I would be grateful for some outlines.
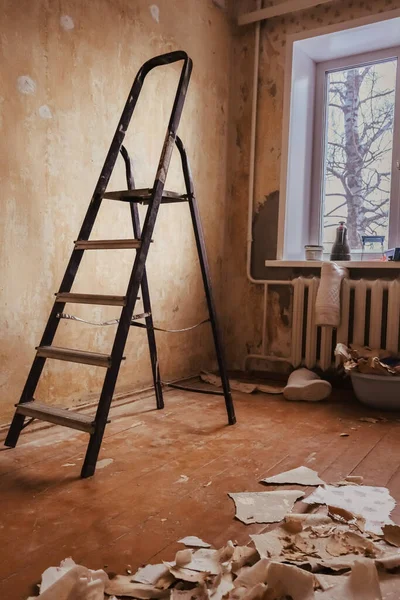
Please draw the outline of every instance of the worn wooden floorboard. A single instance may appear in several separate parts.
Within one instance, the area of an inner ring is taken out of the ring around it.
[[[260,479],[303,464],[317,470],[325,481],[334,482],[351,473],[363,475],[369,484],[388,485],[394,497],[400,500],[400,472],[398,468],[400,444],[400,424],[393,419],[375,424],[360,422],[360,417],[376,415],[354,401],[349,393],[336,393],[330,402],[318,404],[288,403],[276,396],[235,394],[238,425],[227,427],[223,400],[219,397],[197,395],[189,392],[174,391],[167,394],[165,411],[154,411],[154,398],[147,398],[112,409],[112,423],[108,426],[100,459],[112,459],[112,463],[97,471],[94,478],[80,481],[79,474],[87,439],[87,435],[54,427],[41,431],[23,434],[17,449],[0,452],[0,490],[2,502],[0,565],[0,598],[18,600],[26,597],[44,569],[69,555],[94,569],[107,565],[111,571],[123,572],[128,564],[133,569],[146,562],[172,558],[179,547],[176,541],[185,535],[197,535],[218,546],[230,539],[246,544],[249,534],[265,530],[265,525],[246,526],[234,519],[234,505],[227,492],[262,491],[276,488],[260,485]],[[306,510],[306,505],[300,502],[295,510]],[[342,432],[350,433],[348,437],[339,437]]]
[[[11,471],[15,473],[15,469],[30,467],[43,462],[43,446],[57,446],[57,459],[67,458],[85,450],[87,443],[87,434],[75,430],[49,426],[50,428],[41,430],[37,435],[28,428],[24,433],[28,436],[21,451],[20,443],[14,450],[0,446],[0,487],[2,483],[2,476]],[[129,430],[133,424],[144,419],[148,413],[152,415],[152,422],[164,419],[169,413],[169,409],[173,409],[186,402],[186,398],[180,394],[175,394],[170,392],[165,395],[165,409],[161,411],[156,411],[154,396],[140,398],[140,404],[133,402],[113,407],[111,411],[112,421],[107,426],[104,439],[105,443],[108,437],[113,436],[117,433]],[[94,414],[94,408],[84,410],[85,414]],[[0,436],[1,441],[5,440],[6,433],[4,430]]]

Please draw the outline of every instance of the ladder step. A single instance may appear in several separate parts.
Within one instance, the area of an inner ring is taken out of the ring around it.
[[[109,368],[111,365],[111,356],[109,355],[84,351],[51,346],[43,346],[37,348],[37,356],[40,357],[48,358],[97,366]]]
[[[56,300],[60,302],[65,302],[79,304],[101,305],[120,306],[125,306],[126,302],[126,296],[102,295],[89,294],[69,293],[56,293]]]
[[[125,190],[108,192],[104,194],[103,198],[107,199],[131,202],[136,202],[144,204],[148,204],[152,196],[152,188],[145,188],[143,189]],[[186,202],[188,196],[169,191],[163,191],[162,203],[167,203]]]
[[[114,240],[81,240],[75,241],[75,250],[98,250],[102,249],[106,250],[111,249],[136,249],[140,248],[141,244],[141,240],[137,239],[118,239]]]
[[[75,429],[89,433],[94,433],[94,418],[90,416],[70,411],[66,409],[45,405],[34,400],[26,403],[16,405],[16,413],[29,417]]]

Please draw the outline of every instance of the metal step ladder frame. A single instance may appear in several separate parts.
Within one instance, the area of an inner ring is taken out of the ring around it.
[[[222,383],[226,406],[229,425],[236,422],[234,410],[218,327],[204,240],[189,164],[184,146],[176,135],[192,70],[192,62],[185,52],[177,51],[150,59],[140,69],[133,84],[108,153],[58,293],[25,385],[5,442],[5,446],[16,447],[21,430],[26,426],[25,417],[40,418],[41,410],[47,421],[86,431],[91,435],[81,473],[82,478],[94,475],[98,455],[108,418],[109,411],[130,326],[135,324],[132,320],[139,289],[142,293],[149,348],[157,406],[160,410],[164,405],[147,276],[145,265],[160,204],[164,201],[179,202],[188,200],[195,237]],[[153,68],[179,61],[184,61],[153,188],[143,191],[144,204],[148,205],[142,233],[138,211],[139,190],[135,190],[131,161],[127,152],[122,144],[146,76]],[[107,367],[95,419],[62,409],[47,407],[34,400],[34,394],[45,363],[48,358]],[[107,355],[53,347],[52,343],[59,323],[58,315],[62,313],[66,302],[86,304],[98,304],[123,306],[111,354]],[[70,292],[85,250],[113,248],[135,248],[136,255],[125,296],[100,296],[88,294],[74,294]],[[130,202],[134,240],[88,240],[103,199],[108,197]],[[180,153],[187,195],[183,198],[177,194],[163,195],[165,182],[175,142]],[[128,190],[137,192],[131,199],[126,196],[119,198],[105,192],[119,153],[124,157]],[[202,388],[194,391],[206,393]]]
[[[189,387],[177,384],[167,383],[168,387],[200,393],[224,396],[228,418],[228,422],[231,426],[236,423],[234,407],[226,368],[226,364],[219,329],[217,315],[214,303],[210,273],[202,225],[194,190],[194,185],[187,153],[181,139],[178,135],[175,142],[180,154],[182,169],[186,190],[186,200],[189,204],[198,257],[200,265],[213,337],[219,370],[221,377],[223,392],[205,389]],[[148,335],[149,347],[153,371],[153,376],[158,408],[163,407],[162,390],[152,316],[146,318],[146,326],[132,321],[131,325],[137,327],[146,327]],[[128,190],[134,190],[133,166],[127,149],[122,145],[121,150],[125,165]],[[142,281],[142,290],[144,310],[152,314],[149,291],[146,272]],[[135,237],[140,237],[140,223],[137,202],[131,202],[132,219]],[[161,398],[162,406],[159,406],[159,397]]]
[[[203,282],[211,324],[215,348],[222,385],[228,417],[228,422],[231,426],[236,423],[236,419],[229,381],[226,368],[226,363],[218,323],[217,315],[213,297],[211,280],[204,236],[197,201],[195,195],[193,179],[187,153],[183,143],[180,137],[176,136],[175,142],[179,152],[181,160],[186,190],[194,233],[197,251],[199,259]],[[196,392],[203,393],[203,389],[195,389]]]
[[[151,59],[145,63],[137,73],[118,124],[75,245],[68,264],[58,293],[66,293],[70,292],[85,250],[75,246],[80,242],[87,241],[91,233],[128,127],[146,77],[154,68],[182,61],[183,64],[165,139],[144,224],[140,247],[136,254],[126,294],[126,303],[122,310],[111,354],[111,366],[107,368],[94,421],[95,427],[91,434],[81,473],[82,478],[94,475],[97,460],[119,371],[137,297],[145,267],[145,263],[152,238],[153,230],[161,201],[165,182],[192,70],[192,61],[184,51],[174,51]],[[36,354],[20,399],[19,404],[31,402],[47,358]],[[41,340],[39,348],[51,346],[59,324],[58,314],[63,312],[65,302],[61,302],[56,299]],[[24,426],[26,416],[18,412],[18,405],[5,441],[6,446],[15,447]]]
[[[143,299],[143,305],[144,311],[149,314],[145,318],[145,325],[147,332],[148,342],[151,364],[154,386],[156,397],[156,405],[158,409],[164,408],[163,392],[159,368],[155,335],[147,275],[146,268],[144,268],[141,284],[141,291]],[[134,190],[135,186],[132,161],[126,149],[122,144],[120,151],[125,163],[126,177],[128,190]],[[140,217],[137,203],[131,201],[130,207],[133,231],[135,238],[140,239],[141,234]]]

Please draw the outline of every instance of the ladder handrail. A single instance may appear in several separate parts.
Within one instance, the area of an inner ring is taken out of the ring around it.
[[[185,51],[174,51],[150,59],[144,63],[137,73],[126,102],[103,166],[98,180],[89,207],[96,203],[100,203],[106,188],[116,161],[138,99],[145,79],[151,70],[157,67],[181,61],[184,61],[181,73],[181,79],[189,80],[192,62]],[[88,239],[91,231],[85,224],[85,218],[77,239]],[[171,127],[171,119],[168,125],[169,130]],[[171,115],[172,115],[175,107],[176,99],[174,105]]]

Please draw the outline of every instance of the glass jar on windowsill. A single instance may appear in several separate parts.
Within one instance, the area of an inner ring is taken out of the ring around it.
[[[323,260],[323,246],[315,245],[307,245],[303,248],[305,248],[305,257],[307,261],[319,261]]]

